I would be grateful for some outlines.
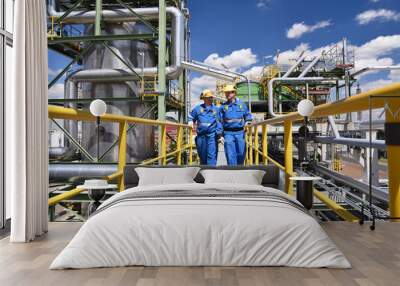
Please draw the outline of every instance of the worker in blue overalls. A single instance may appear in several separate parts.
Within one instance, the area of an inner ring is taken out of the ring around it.
[[[205,102],[197,106],[190,112],[187,123],[193,127],[194,123],[197,125],[197,134],[195,141],[201,165],[211,165],[215,166],[217,162],[218,145],[217,138],[217,133],[222,134],[222,126],[218,116],[218,108],[213,104],[214,94],[209,90],[204,90],[200,97]]]
[[[228,165],[243,165],[245,158],[246,143],[245,141],[244,128],[246,124],[251,124],[253,119],[251,113],[250,113],[246,104],[236,97],[236,89],[234,85],[226,85],[223,90],[227,101],[220,106],[219,115],[223,128],[223,134],[219,135],[218,141],[224,145],[225,153]]]

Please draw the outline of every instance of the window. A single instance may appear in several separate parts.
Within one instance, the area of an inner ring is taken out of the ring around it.
[[[10,73],[12,65],[12,57],[11,57],[13,41],[12,37],[13,27],[14,0],[0,0],[0,229],[4,229],[8,224],[11,215],[10,210],[10,194],[4,189],[4,156],[5,152],[4,147],[4,103],[6,97],[10,95],[11,91],[10,80]]]

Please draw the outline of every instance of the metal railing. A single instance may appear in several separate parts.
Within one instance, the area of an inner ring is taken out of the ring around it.
[[[285,192],[289,194],[293,194],[293,184],[290,178],[294,174],[293,165],[293,146],[292,129],[293,123],[304,119],[298,112],[292,112],[285,115],[276,117],[252,124],[246,128],[246,137],[247,147],[245,164],[249,165],[260,164],[260,156],[263,164],[267,164],[269,160],[285,173]],[[330,103],[323,104],[316,107],[311,117],[315,119],[332,115],[368,110],[390,106],[392,111],[386,113],[386,123],[400,123],[400,83],[396,83],[384,87],[371,90],[345,99]],[[387,145],[388,157],[389,198],[389,207],[391,217],[400,217],[400,145]],[[268,156],[267,127],[275,124],[283,124],[284,128],[284,165],[280,164]],[[323,202],[342,218],[348,221],[354,221],[358,219],[345,209],[319,191],[314,190],[314,195]],[[259,128],[262,128],[261,138],[259,138]]]
[[[193,132],[192,128],[188,125],[164,121],[154,120],[114,114],[106,114],[100,117],[102,122],[111,122],[119,124],[118,155],[118,171],[103,178],[109,181],[118,181],[119,192],[125,190],[124,181],[124,168],[126,164],[127,138],[128,124],[141,124],[161,127],[161,144],[159,147],[161,151],[159,156],[155,158],[143,161],[140,165],[148,165],[156,162],[160,165],[167,165],[167,158],[176,157],[176,165],[181,165],[184,151],[188,150],[188,163],[190,166],[193,162],[193,145],[191,140]],[[52,119],[59,119],[96,122],[96,117],[90,113],[85,111],[75,109],[49,105],[48,108],[48,116]],[[48,202],[49,205],[54,205],[63,200],[69,199],[81,193],[85,189],[79,188],[74,189],[50,198]],[[176,150],[167,153],[167,127],[177,128]],[[185,131],[189,135],[185,136]]]

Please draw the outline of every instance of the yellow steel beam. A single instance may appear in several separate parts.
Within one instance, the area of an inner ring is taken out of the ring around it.
[[[280,163],[268,156],[267,155],[267,159],[270,161],[280,169],[284,171],[286,171],[284,166],[280,164]],[[289,175],[291,176],[294,174],[292,173]]]
[[[268,153],[267,136],[267,125],[263,125],[262,128],[262,148],[263,164],[266,165],[268,164],[268,157],[267,159]]]
[[[86,189],[80,188],[76,188],[71,190],[55,196],[51,198],[48,199],[48,205],[51,206],[56,204],[64,200],[67,200],[79,194]]]
[[[188,140],[189,148],[189,165],[192,165],[193,161],[193,147],[192,143],[193,133],[193,128],[190,128],[189,131],[189,136]]]
[[[161,138],[160,142],[161,146],[161,151],[160,153],[161,159],[160,161],[161,165],[166,165],[167,161],[167,155],[166,157],[167,151],[167,137],[166,126],[164,125],[165,126],[161,126]]]
[[[315,189],[313,191],[315,197],[319,199],[321,201],[327,206],[331,209],[339,216],[345,220],[349,222],[358,222],[360,218],[358,218],[352,214],[347,210],[332,200],[327,196],[321,192]]]
[[[389,188],[389,205],[390,217],[396,218],[400,218],[400,145],[387,145],[388,174]],[[400,98],[396,98],[389,101],[387,106],[386,115],[385,119],[387,123],[396,123],[400,124]],[[371,101],[371,103],[375,100],[375,96]]]
[[[55,196],[51,198],[48,199],[48,205],[51,206],[56,204],[64,200],[68,200],[68,199],[72,198],[77,195],[84,191],[86,189],[80,188],[76,188],[71,190]],[[122,171],[118,171],[110,175],[104,177],[104,179],[108,181],[112,181],[119,178],[123,177],[123,173]]]
[[[246,126],[245,129],[245,144],[246,147],[245,151],[246,149],[245,158],[245,163],[243,164],[248,165],[249,165],[249,152],[251,152],[249,145],[249,135],[248,137],[249,131],[247,130],[251,129]]]
[[[176,157],[177,165],[181,165],[182,157],[182,147],[183,133],[183,129],[182,127],[178,127],[177,133],[177,155]]]
[[[158,157],[153,158],[145,160],[140,163],[140,165],[148,165],[158,161],[164,159],[164,157],[166,157],[167,158],[177,154],[178,152],[183,151],[187,149],[193,148],[194,147],[190,144],[186,144],[188,145],[183,146],[180,150],[178,149],[166,154],[165,156],[158,156]]]
[[[265,159],[272,162],[275,165],[280,169],[284,171],[285,171],[285,167],[278,162],[273,159],[267,155],[264,155],[262,151],[258,150],[257,150],[253,147],[254,150]],[[293,172],[289,174],[291,175],[289,176],[293,176],[294,172]]]
[[[290,195],[294,194],[293,193],[293,182],[289,179],[292,175],[293,171],[293,149],[292,144],[293,146],[292,139],[292,122],[290,121],[285,121],[284,124],[284,150],[285,172],[285,192]]]
[[[127,141],[127,127],[128,125],[126,121],[119,123],[119,138],[118,159],[118,171],[122,173],[122,175],[119,179],[118,186],[119,184],[119,191],[123,191],[125,189],[124,178],[124,168],[126,164]]]
[[[253,165],[253,138],[252,129],[250,126],[247,130],[248,136],[249,153],[248,156],[249,156],[248,160],[248,164],[251,165]]]
[[[254,148],[257,152],[254,153],[254,157],[255,165],[258,165],[259,163],[259,157],[258,150],[259,146],[258,135],[258,126],[254,126],[253,128],[254,134]]]
[[[104,179],[110,182],[116,180],[114,179],[119,179],[122,175],[123,177],[123,171],[117,171],[117,172],[110,175],[104,177]]]
[[[49,118],[62,119],[72,120],[91,121],[96,121],[96,117],[90,113],[85,111],[69,108],[59,107],[61,106],[48,105],[48,114]],[[100,117],[102,122],[111,122],[120,123],[124,122],[142,124],[148,125],[169,126],[173,126],[177,127],[181,126],[189,129],[188,125],[170,122],[140,118],[115,114],[110,114],[106,113],[106,114]]]

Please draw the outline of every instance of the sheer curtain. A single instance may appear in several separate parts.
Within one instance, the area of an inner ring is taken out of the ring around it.
[[[48,78],[46,23],[46,1],[40,0],[16,0],[15,5],[14,32],[14,47],[13,51],[14,63],[14,68],[12,72],[12,93],[6,99],[6,186],[11,192],[11,233],[10,242],[27,242],[32,240],[46,232],[48,224],[47,210],[48,188],[48,123],[47,100],[47,86]]]

